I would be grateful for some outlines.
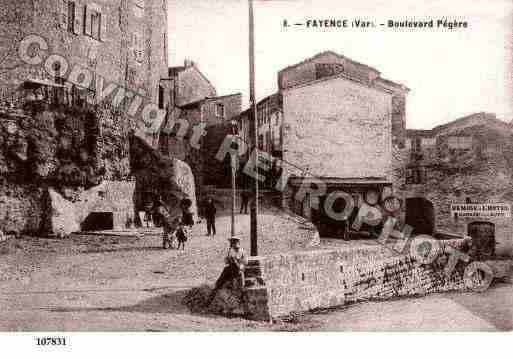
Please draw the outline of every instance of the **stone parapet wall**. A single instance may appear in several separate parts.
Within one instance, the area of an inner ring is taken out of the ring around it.
[[[428,265],[421,264],[408,255],[391,256],[389,250],[379,246],[364,246],[356,248],[320,250],[291,253],[266,257],[253,257],[250,266],[259,267],[258,275],[260,284],[247,289],[247,313],[252,319],[266,320],[313,309],[341,306],[354,302],[424,294],[435,292],[464,289],[463,270],[459,265],[448,280],[444,275],[442,265],[438,262]]]

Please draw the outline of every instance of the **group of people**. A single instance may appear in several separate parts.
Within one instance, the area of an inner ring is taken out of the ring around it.
[[[182,199],[178,207],[170,208],[159,198],[157,201],[155,211],[158,215],[160,223],[163,229],[162,240],[164,249],[174,248],[174,238],[178,242],[177,249],[185,250],[185,244],[188,240],[194,223],[193,214],[191,210],[192,205],[192,201],[187,198]],[[240,245],[240,239],[235,237],[229,238],[230,245],[225,260],[225,267],[215,285],[214,291],[212,293],[212,299],[219,289],[223,287],[226,283],[236,280],[242,288],[244,285],[244,271],[247,264],[247,260],[242,247]],[[205,204],[203,214],[207,223],[207,236],[215,236],[216,232],[215,220],[217,210],[213,198],[209,197]],[[245,195],[248,200],[243,200],[247,211],[247,203],[250,197]],[[244,208],[241,207],[241,214]]]
[[[168,208],[166,204],[160,199],[157,201],[156,212],[158,214],[160,225],[161,223],[163,229],[162,240],[164,249],[171,249],[175,248],[174,243],[174,238],[178,243],[176,249],[180,249],[185,250],[185,243],[188,241],[192,227],[194,224],[193,214],[191,210],[192,202],[189,198],[185,198],[180,201],[179,210],[178,212],[176,208]]]

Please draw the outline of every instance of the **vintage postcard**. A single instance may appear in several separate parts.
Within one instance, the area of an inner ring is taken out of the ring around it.
[[[513,330],[513,2],[507,0],[335,1],[287,0],[1,0],[0,9],[0,332],[54,332],[60,334],[36,336],[36,346],[67,346],[72,332],[293,331],[428,331],[509,331]]]

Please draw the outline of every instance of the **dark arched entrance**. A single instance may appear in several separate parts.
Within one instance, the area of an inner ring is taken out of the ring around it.
[[[405,223],[412,227],[413,227],[413,234],[427,234],[432,235],[434,231],[435,227],[435,216],[433,204],[428,200],[422,197],[417,197],[415,198],[410,198],[406,199],[406,214]]]
[[[84,220],[81,225],[81,231],[89,231],[108,230],[113,229],[113,212],[92,212]]]
[[[325,204],[326,200],[326,196],[321,196],[319,199],[319,209],[311,208],[311,219],[317,228],[321,237],[346,238],[348,226],[347,221],[343,221],[331,218],[326,211]],[[331,207],[335,213],[342,213],[346,205],[346,201],[341,198],[337,198]]]
[[[495,224],[485,221],[476,221],[468,224],[467,230],[468,235],[472,238],[472,244],[474,255],[477,259],[489,259],[495,255]]]

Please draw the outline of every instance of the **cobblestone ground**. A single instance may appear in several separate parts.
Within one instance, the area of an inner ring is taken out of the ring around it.
[[[506,284],[493,288],[483,294],[457,293],[386,302],[364,303],[347,308],[306,314],[275,324],[247,321],[242,319],[191,313],[182,303],[182,299],[191,287],[213,283],[221,271],[223,257],[227,248],[229,216],[218,219],[218,233],[216,237],[205,237],[205,222],[197,225],[185,251],[162,250],[160,236],[154,233],[138,239],[128,236],[74,235],[67,239],[24,238],[0,243],[0,331],[31,330],[59,331],[66,330],[84,331],[97,330],[107,331],[118,330],[142,331],[195,330],[427,330],[504,330],[513,328],[513,286]],[[298,248],[297,239],[293,233],[275,238],[260,236],[260,252],[264,254]],[[259,220],[264,232],[287,225],[265,215]],[[239,232],[246,233],[249,226],[249,215],[237,216]],[[249,251],[249,242],[246,235],[242,235],[244,248]],[[332,239],[327,245],[338,245]],[[350,245],[345,241],[339,245]]]

